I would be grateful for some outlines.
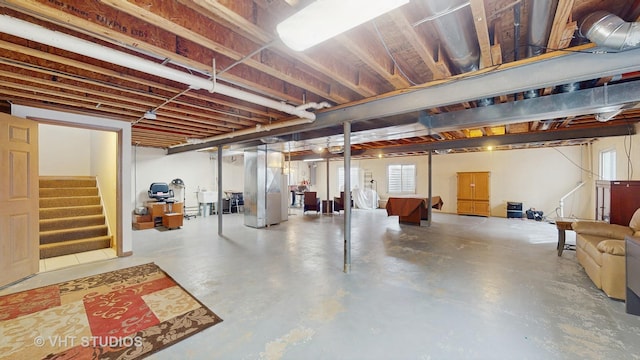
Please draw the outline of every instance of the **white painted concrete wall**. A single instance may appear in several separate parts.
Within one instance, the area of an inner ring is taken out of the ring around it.
[[[467,171],[491,171],[491,206],[492,216],[506,217],[506,202],[511,201],[523,202],[523,209],[536,208],[551,217],[555,217],[556,211],[560,204],[558,200],[584,180],[585,185],[564,201],[564,215],[587,219],[595,218],[594,201],[595,188],[594,182],[597,177],[599,151],[614,147],[617,152],[617,173],[620,180],[640,180],[640,134],[631,136],[604,138],[598,140],[591,146],[569,146],[553,148],[499,151],[438,155],[433,155],[433,194],[441,196],[444,202],[443,212],[456,213],[457,184],[456,173]],[[415,164],[417,168],[417,194],[428,195],[428,156],[388,158],[365,160],[353,160],[351,166],[361,168],[361,179],[355,182],[364,187],[362,176],[365,170],[371,172],[377,184],[377,190],[381,197],[387,197],[387,166],[391,164]],[[317,182],[311,187],[322,199],[326,199],[326,162],[317,162]],[[338,168],[343,166],[343,161],[331,161],[329,166],[330,176],[330,199],[339,195],[338,184]],[[626,152],[631,156],[627,165]],[[292,168],[299,165],[294,162]]]
[[[108,224],[112,234],[115,230],[118,222],[117,213],[117,140],[116,133],[103,131],[91,131],[90,152],[90,172],[91,176],[95,176],[99,184]]]
[[[91,130],[79,128],[46,124],[39,124],[39,147],[41,151],[39,153],[39,172],[41,176],[67,176],[71,175],[82,176],[91,176],[91,152],[86,150],[91,149]]]
[[[133,207],[142,206],[149,200],[148,193],[149,186],[154,182],[165,182],[170,184],[173,179],[180,178],[185,182],[186,207],[198,207],[196,192],[202,190],[218,191],[217,184],[217,161],[215,154],[206,152],[189,152],[167,155],[165,150],[161,149],[142,147],[132,147],[132,182],[134,186]],[[230,190],[242,192],[244,188],[244,167],[243,156],[237,154],[235,157],[223,157],[222,186],[223,191]],[[184,199],[181,190],[172,187],[178,200]]]

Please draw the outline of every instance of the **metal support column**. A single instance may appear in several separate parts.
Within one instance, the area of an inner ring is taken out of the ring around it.
[[[347,121],[348,122],[344,122],[344,195],[345,193],[344,200],[344,273],[351,273],[351,190],[350,192],[351,184],[350,173],[351,152],[350,145],[351,123]]]
[[[330,204],[330,188],[329,183],[330,179],[329,170],[329,157],[327,157],[326,160],[326,203],[328,208],[331,207],[330,212],[329,209],[323,209],[323,212],[326,211],[326,214],[332,214],[333,210],[332,206]]]
[[[427,203],[428,207],[427,211],[428,221],[428,225],[430,228],[432,221],[432,155],[433,151],[431,150],[430,149],[428,156],[428,201]]]
[[[222,189],[222,147],[220,144],[217,148],[217,173],[218,171],[217,178],[217,187],[218,191],[217,192],[218,196],[217,203],[218,227],[218,235],[222,235],[223,222],[222,221],[223,208]]]

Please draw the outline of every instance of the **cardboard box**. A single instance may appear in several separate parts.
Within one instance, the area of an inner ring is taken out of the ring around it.
[[[164,226],[168,229],[172,229],[181,227],[183,224],[183,215],[180,213],[167,213],[163,215],[162,222],[163,226]]]
[[[133,223],[137,223],[152,222],[152,218],[150,214],[146,214],[148,215],[134,215]]]
[[[152,221],[148,222],[140,222],[134,223],[132,224],[134,229],[137,230],[141,230],[154,228],[154,222]]]

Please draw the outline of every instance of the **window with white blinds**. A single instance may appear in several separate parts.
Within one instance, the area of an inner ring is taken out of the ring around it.
[[[359,174],[360,176],[359,168],[357,167],[351,167],[350,170],[351,174],[350,181],[350,190],[352,190],[356,187],[360,187],[359,182],[360,184],[360,179]],[[339,167],[338,170],[338,183],[340,191],[344,191],[344,167]]]
[[[415,193],[416,189],[416,172],[415,165],[411,164],[406,164],[402,165],[389,165],[387,173],[388,173],[388,193]]]

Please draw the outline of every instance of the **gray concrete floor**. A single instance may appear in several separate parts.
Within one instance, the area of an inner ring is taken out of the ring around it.
[[[554,225],[528,220],[474,217],[435,213],[431,228],[398,224],[397,217],[387,217],[384,210],[353,210],[352,273],[343,274],[343,215],[302,215],[299,209],[292,209],[290,220],[266,229],[244,227],[242,215],[224,215],[224,237],[217,236],[217,216],[185,220],[182,229],[167,231],[147,230],[134,232],[134,255],[43,273],[4,290],[0,294],[17,291],[148,262],[154,262],[225,321],[153,355],[151,359],[640,359],[640,317],[625,314],[624,302],[612,300],[595,288],[577,262],[573,251],[565,251],[561,258],[556,255],[557,232]],[[575,237],[569,231],[568,242],[572,243]]]

